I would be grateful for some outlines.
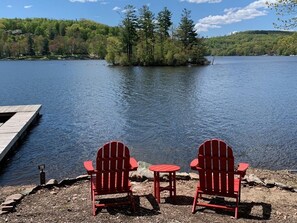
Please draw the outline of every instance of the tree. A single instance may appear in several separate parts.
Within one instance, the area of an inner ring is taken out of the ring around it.
[[[137,21],[136,10],[134,6],[130,5],[129,5],[125,7],[124,12],[125,12],[125,16],[122,22],[121,37],[122,42],[124,46],[124,52],[126,53],[128,60],[129,63],[131,63],[133,52],[133,47],[136,42],[137,38],[137,28],[138,24]]]
[[[183,43],[185,49],[191,48],[192,45],[196,43],[196,40],[197,34],[194,27],[195,27],[194,21],[191,18],[191,11],[186,9],[183,9],[181,20],[177,31],[177,36],[179,40]]]
[[[274,23],[275,27],[279,28],[288,29],[296,28],[297,26],[297,19],[296,15],[297,11],[297,0],[278,0],[276,1],[271,3],[267,2],[270,8],[275,10],[277,15],[279,16],[278,20],[280,24]],[[291,14],[292,16],[292,17],[290,16]]]
[[[155,37],[154,33],[155,29],[154,20],[154,16],[147,5],[145,5],[140,9],[139,22],[139,29],[140,45],[138,48],[138,52],[142,52],[139,55],[143,64],[146,65],[152,64],[154,60],[153,56],[154,54],[154,45]],[[139,47],[143,48],[144,49],[139,49]]]
[[[169,36],[169,30],[172,24],[171,18],[172,14],[167,8],[166,6],[163,10],[158,13],[157,20],[157,31],[159,39],[160,47],[160,58],[161,62],[163,61],[164,57],[164,42]]]
[[[36,55],[35,54],[34,47],[34,42],[32,36],[29,34],[27,38],[27,55],[32,56]]]
[[[119,64],[120,60],[120,55],[122,50],[121,49],[121,44],[120,40],[116,37],[108,37],[107,40],[107,54],[105,58],[108,63],[113,63],[111,64],[115,65]]]
[[[172,17],[172,13],[165,7],[163,10],[158,13],[157,20],[157,27],[159,35],[164,39],[164,38],[169,37],[169,30],[172,24],[171,17]]]

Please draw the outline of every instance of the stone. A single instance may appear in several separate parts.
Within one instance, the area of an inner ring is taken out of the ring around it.
[[[59,184],[60,186],[71,185],[75,183],[76,181],[77,183],[77,179],[73,178],[67,178],[59,182]]]
[[[246,175],[244,179],[245,179],[248,183],[253,185],[254,184],[265,185],[263,181],[259,178],[253,174],[248,174],[250,175]]]
[[[10,213],[9,211],[4,211],[0,210],[0,215],[2,215]]]
[[[142,169],[148,169],[152,164],[142,161],[138,161],[138,170],[139,168]]]
[[[199,174],[191,172],[189,174],[191,180],[199,180]]]
[[[5,202],[11,200],[18,202],[19,201],[23,198],[24,195],[20,194],[14,194],[12,195],[11,195],[7,197],[6,198]]]
[[[58,181],[55,179],[51,179],[46,183],[46,187],[51,187],[57,185],[58,185]]]
[[[12,200],[8,200],[4,202],[0,205],[3,206],[14,206],[16,203],[16,201]]]
[[[129,178],[134,181],[142,181],[142,178],[140,174],[136,171],[133,171],[129,172]]]
[[[6,211],[11,212],[14,210],[14,206],[0,206],[0,210],[2,211]]]
[[[284,183],[275,182],[275,186],[276,186],[282,189],[287,190],[291,190],[294,189],[290,186],[283,184]]]
[[[145,179],[152,180],[154,179],[154,175],[153,172],[148,169],[138,169],[137,171],[140,176],[141,176],[142,180],[147,180]]]
[[[265,179],[264,178],[264,183],[266,187],[271,188],[275,186],[275,182],[273,180]]]
[[[27,188],[23,191],[20,193],[25,196],[33,193],[40,187],[38,186],[32,186],[34,187]]]
[[[189,173],[183,172],[177,172],[176,175],[176,179],[179,180],[189,180],[190,178],[190,177]]]
[[[86,175],[81,175],[76,177],[77,180],[86,180],[90,179],[90,175],[84,174]]]

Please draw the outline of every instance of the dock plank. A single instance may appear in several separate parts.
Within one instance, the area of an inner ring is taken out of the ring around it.
[[[13,116],[4,123],[1,123],[0,128],[0,163],[6,155],[13,147],[18,140],[24,133],[30,125],[36,118],[39,114],[42,105],[23,105],[19,106],[0,106],[0,113],[15,113]]]

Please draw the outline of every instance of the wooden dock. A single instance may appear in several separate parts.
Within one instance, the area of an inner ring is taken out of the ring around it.
[[[40,110],[42,105],[21,105],[19,106],[0,106],[0,162],[2,161],[9,151],[13,148],[16,143],[24,134],[32,122],[34,122],[39,115]]]

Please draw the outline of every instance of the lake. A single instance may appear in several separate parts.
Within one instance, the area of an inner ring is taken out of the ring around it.
[[[190,171],[189,163],[197,154],[197,148],[205,140],[211,138],[222,138],[233,148],[236,162],[248,162],[254,167],[272,169],[296,169],[297,155],[296,151],[297,139],[297,71],[297,57],[264,57],[215,57],[214,64],[202,67],[109,67],[105,61],[88,60],[84,61],[0,61],[0,105],[42,104],[42,117],[26,137],[20,146],[0,170],[0,185],[39,183],[38,164],[45,164],[47,179],[54,178],[59,180],[84,174],[83,161],[95,159],[98,147],[110,140],[120,140],[127,144],[136,159],[155,164],[160,163],[172,163],[180,165],[183,171]]]

